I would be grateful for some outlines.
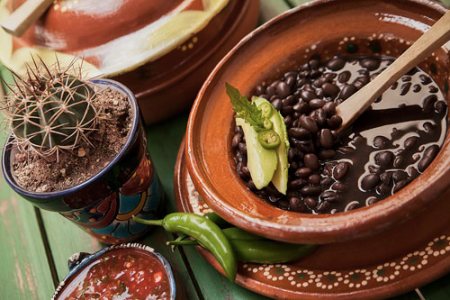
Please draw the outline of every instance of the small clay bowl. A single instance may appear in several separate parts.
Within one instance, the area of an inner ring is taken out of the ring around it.
[[[314,1],[279,16],[248,35],[220,62],[203,86],[194,104],[188,123],[186,151],[187,165],[195,186],[208,205],[230,223],[249,231],[271,239],[295,243],[331,243],[369,235],[390,228],[425,209],[450,185],[450,138],[448,134],[438,156],[422,175],[394,195],[373,205],[343,213],[319,215],[305,214],[281,210],[264,201],[251,192],[237,174],[232,154],[231,143],[234,126],[234,114],[224,86],[226,82],[233,84],[245,95],[249,95],[259,82],[273,80],[285,72],[298,66],[313,55],[319,53],[324,60],[328,59],[337,54],[377,54],[397,56],[437,20],[447,10],[435,2],[420,0],[399,0],[393,1],[363,0],[358,2],[347,0],[335,1]],[[450,100],[448,92],[450,64],[448,48],[441,48],[419,66],[431,75]]]
[[[58,286],[51,300],[66,299],[70,294],[77,287],[77,283],[85,279],[89,271],[94,266],[104,257],[108,255],[135,255],[145,262],[152,262],[154,267],[159,267],[161,274],[156,273],[152,276],[143,281],[143,285],[150,284],[148,280],[160,280],[167,290],[164,299],[171,300],[175,300],[177,296],[177,292],[175,278],[171,267],[168,261],[160,254],[156,252],[150,247],[136,243],[131,243],[127,244],[121,244],[104,248],[95,253],[91,254],[82,252],[73,254],[68,261],[69,273],[65,278]],[[108,274],[102,274],[111,276],[120,275],[111,273],[113,270],[109,270]],[[126,273],[125,269],[120,272]],[[121,278],[127,278],[126,275]],[[103,268],[100,270],[107,270]],[[158,278],[155,277],[157,274]]]

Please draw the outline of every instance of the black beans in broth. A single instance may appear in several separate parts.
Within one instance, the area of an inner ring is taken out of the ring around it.
[[[254,94],[267,99],[281,112],[288,130],[288,135],[291,147],[288,154],[289,168],[288,192],[286,196],[281,194],[271,185],[261,190],[257,190],[252,182],[247,166],[245,138],[240,127],[236,127],[232,143],[237,172],[251,190],[262,198],[282,209],[306,213],[333,213],[346,211],[372,204],[400,190],[417,177],[428,167],[437,154],[444,141],[447,127],[447,105],[444,96],[433,79],[417,67],[404,76],[387,91],[356,121],[348,132],[338,137],[335,131],[341,125],[342,119],[336,115],[336,106],[359,90],[394,61],[389,57],[336,57],[326,62],[312,59],[295,70],[286,73],[279,79],[269,84],[262,84],[256,87]]]

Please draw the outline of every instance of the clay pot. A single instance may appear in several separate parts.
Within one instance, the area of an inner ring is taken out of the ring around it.
[[[135,222],[130,219],[134,216],[141,215],[145,218],[153,218],[157,217],[162,207],[162,191],[159,180],[147,151],[147,141],[136,100],[132,92],[120,83],[105,79],[92,80],[97,87],[114,89],[122,93],[129,99],[133,115],[132,125],[126,143],[114,159],[97,174],[80,184],[62,191],[46,192],[30,192],[18,185],[12,173],[11,161],[14,143],[8,143],[4,148],[2,159],[2,169],[5,180],[13,190],[36,206],[42,209],[58,212],[104,243],[111,244],[134,240],[148,232],[149,227]]]
[[[194,104],[189,120],[187,131],[186,158],[189,172],[198,191],[211,208],[229,222],[248,231],[272,239],[296,243],[328,243],[342,241],[370,235],[396,225],[424,210],[439,195],[450,186],[450,137],[448,133],[438,156],[422,175],[396,194],[371,206],[332,215],[312,215],[280,210],[254,195],[244,184],[237,174],[232,155],[231,142],[234,126],[232,107],[224,86],[226,82],[233,84],[245,95],[250,95],[257,84],[265,80],[270,81],[305,61],[312,55],[319,52],[324,60],[336,54],[383,54],[397,56],[413,41],[445,12],[444,8],[435,2],[416,0],[402,0],[390,1],[364,0],[357,3],[349,0],[329,1],[314,1],[280,16],[259,28],[242,40],[217,66],[203,86]],[[450,64],[448,48],[442,48],[419,66],[433,77],[450,100],[448,92]],[[375,48],[369,37],[382,37]]]
[[[82,252],[73,254],[68,261],[69,273],[65,278],[58,286],[51,300],[62,299],[68,296],[64,294],[65,289],[71,286],[72,283],[77,281],[77,279],[82,280],[86,275],[82,272],[87,270],[92,264],[101,259],[105,255],[119,251],[125,251],[131,254],[134,252],[143,253],[147,256],[149,260],[155,261],[162,266],[168,279],[169,296],[166,298],[170,300],[176,300],[178,292],[176,286],[175,276],[169,263],[166,258],[149,247],[141,244],[134,243],[132,244],[122,244],[104,248],[95,253],[91,254]]]
[[[84,0],[74,2],[55,2],[46,14],[20,38],[12,38],[2,31],[0,35],[0,40],[6,47],[0,51],[0,61],[17,72],[22,70],[25,63],[30,61],[30,53],[41,56],[49,64],[53,63],[55,51],[62,61],[69,62],[74,56],[83,57],[86,62],[85,66],[91,76],[100,76],[112,78],[125,84],[135,93],[146,123],[150,123],[162,120],[183,110],[192,102],[200,86],[210,71],[229,49],[256,25],[259,9],[259,0],[228,0],[206,1],[199,0],[153,1],[140,0],[136,1],[115,0],[111,5]],[[0,20],[21,4],[24,0],[9,0],[9,10],[0,6]]]

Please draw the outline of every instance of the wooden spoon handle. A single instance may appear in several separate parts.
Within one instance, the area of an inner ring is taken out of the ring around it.
[[[46,11],[53,2],[53,0],[29,0],[24,3],[2,22],[1,27],[7,32],[15,36],[19,36],[23,34],[28,28],[31,25]]]
[[[432,53],[432,51],[441,46],[446,42],[450,40],[450,11],[448,11],[426,32],[410,47],[385,70],[373,80],[359,91],[341,104],[337,106],[337,113],[343,120],[342,125],[339,131],[342,131],[364,112],[378,97],[394,83],[411,69],[416,66]]]

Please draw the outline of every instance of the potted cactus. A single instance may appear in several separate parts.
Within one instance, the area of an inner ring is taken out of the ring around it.
[[[27,66],[27,75],[23,77],[13,73],[14,84],[5,84],[9,89],[9,93],[3,102],[3,108],[11,133],[3,152],[2,167],[4,177],[13,190],[40,208],[58,212],[78,225],[105,243],[117,243],[132,240],[144,234],[147,228],[132,221],[132,216],[141,215],[146,218],[155,218],[161,207],[161,194],[159,182],[147,152],[146,138],[135,97],[126,87],[114,81],[101,79],[87,81],[82,78],[81,65],[73,62],[64,68],[58,62],[53,66],[47,66],[41,61],[34,60],[34,64]]]

